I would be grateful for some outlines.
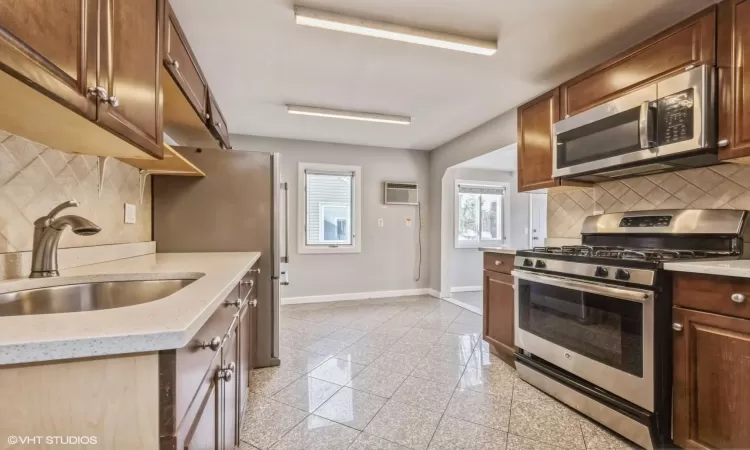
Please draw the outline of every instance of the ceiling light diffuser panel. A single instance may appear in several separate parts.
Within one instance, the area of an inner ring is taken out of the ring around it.
[[[406,116],[400,116],[363,112],[349,111],[315,107],[292,105],[287,105],[287,110],[289,114],[314,116],[321,117],[362,121],[386,123],[392,124],[407,125],[411,124],[411,118]]]
[[[494,55],[497,50],[497,42],[476,39],[409,27],[385,22],[375,21],[348,16],[302,7],[295,7],[295,24],[392,40],[453,50],[488,56]]]

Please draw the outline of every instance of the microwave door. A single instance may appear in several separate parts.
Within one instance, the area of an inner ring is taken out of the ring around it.
[[[554,124],[553,177],[568,177],[572,175],[599,171],[653,157],[650,148],[654,147],[655,123],[654,125],[657,94],[656,83],[576,115],[558,122]]]

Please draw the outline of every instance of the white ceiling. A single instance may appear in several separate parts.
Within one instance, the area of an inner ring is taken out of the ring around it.
[[[458,136],[702,8],[715,1],[709,0],[301,0],[296,4],[380,20],[482,38],[499,36],[498,52],[493,57],[481,56],[294,25],[293,0],[172,0],[172,4],[233,133],[401,148],[430,150]],[[406,126],[288,115],[284,107],[286,103],[412,116],[413,124]]]

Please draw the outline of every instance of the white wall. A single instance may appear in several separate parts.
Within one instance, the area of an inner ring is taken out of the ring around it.
[[[441,254],[441,248],[447,248],[452,242],[443,242],[443,235],[441,231],[443,224],[452,223],[452,214],[441,207],[443,187],[443,177],[447,169],[457,164],[505,147],[516,142],[517,136],[517,125],[516,110],[513,109],[485,123],[430,152],[429,181],[431,196],[429,201],[430,211],[428,218],[429,232],[428,246],[430,250],[429,254],[430,288],[447,296],[450,284],[447,260],[447,254]]]
[[[290,263],[288,267],[291,285],[282,287],[281,298],[286,298],[426,288],[428,284],[428,259],[427,242],[429,223],[425,223],[422,233],[422,250],[421,281],[415,281],[417,270],[418,219],[416,206],[387,205],[382,205],[382,181],[416,181],[420,186],[420,199],[424,200],[422,215],[425,219],[429,211],[428,199],[428,152],[407,150],[237,135],[232,135],[234,149],[281,153],[283,179],[290,184]],[[297,254],[298,162],[357,165],[362,167],[362,252],[357,254]],[[384,228],[377,225],[378,218],[384,218]],[[407,217],[413,220],[411,228],[405,225]]]
[[[506,245],[513,248],[528,248],[529,237],[525,232],[529,225],[530,204],[529,193],[518,193],[516,172],[511,172],[495,170],[455,167],[447,169],[443,179],[443,187],[441,207],[448,211],[453,219],[455,212],[455,180],[465,180],[509,183],[509,190],[505,204]],[[451,243],[444,249],[448,268],[450,288],[463,287],[482,286],[482,253],[475,249],[456,249],[454,243],[455,221],[451,220],[447,225],[441,228],[442,241]]]

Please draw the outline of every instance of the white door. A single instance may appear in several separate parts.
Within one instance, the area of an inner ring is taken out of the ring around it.
[[[547,194],[533,193],[530,194],[531,200],[531,233],[530,244],[532,248],[537,247],[544,246],[547,235]]]

